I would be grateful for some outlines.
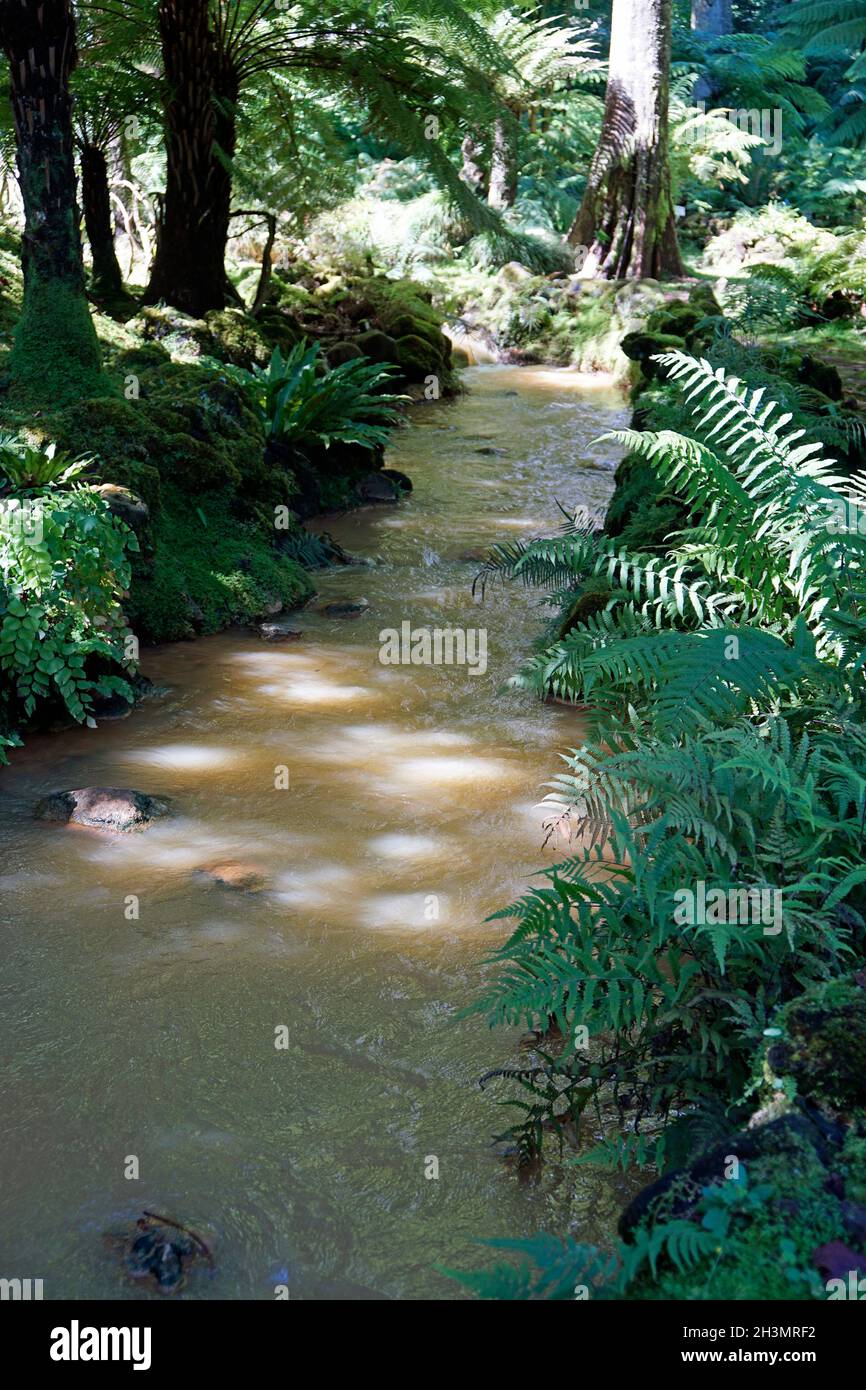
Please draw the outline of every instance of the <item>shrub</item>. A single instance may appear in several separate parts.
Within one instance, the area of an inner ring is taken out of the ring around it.
[[[0,511],[0,667],[28,718],[39,703],[59,695],[70,714],[79,721],[90,717],[95,694],[130,693],[125,681],[116,675],[93,674],[94,665],[124,666],[129,660],[125,645],[129,632],[119,603],[131,576],[126,552],[139,549],[134,534],[111,514],[104,500],[75,479],[91,460],[69,460],[49,449],[42,453],[23,444],[17,450],[7,437],[0,452],[0,470],[6,476]]]
[[[329,369],[317,343],[311,346],[304,340],[285,355],[276,347],[267,368],[247,370],[237,367],[221,367],[222,372],[246,387],[272,439],[303,452],[337,443],[373,450],[384,446],[399,417],[395,407],[402,397],[382,391],[394,373],[386,366],[372,363],[366,358],[356,358]]]

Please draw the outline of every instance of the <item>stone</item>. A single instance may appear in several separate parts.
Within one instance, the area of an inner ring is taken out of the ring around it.
[[[302,636],[301,630],[288,627],[279,623],[265,622],[258,625],[258,632],[263,640],[270,643],[280,643],[298,641]]]
[[[152,821],[170,814],[169,801],[136,790],[107,787],[92,787],[80,789],[57,791],[40,800],[35,808],[34,814],[37,819],[66,824],[74,824],[119,833],[128,833],[146,828]]]
[[[388,479],[392,482],[402,491],[408,493],[412,492],[413,486],[411,479],[404,473],[398,470],[390,468],[382,468],[380,476]]]
[[[392,503],[397,501],[399,496],[398,489],[394,481],[382,472],[372,472],[363,476],[357,483],[357,492],[362,501],[377,503]]]
[[[267,875],[260,865],[235,861],[227,861],[198,867],[192,872],[196,878],[204,879],[222,887],[241,892],[258,892],[266,885]]]
[[[341,341],[334,344],[327,350],[326,355],[329,365],[333,368],[352,360],[359,359],[364,355],[357,344],[346,341]]]
[[[505,284],[512,285],[534,278],[534,271],[517,261],[511,261],[502,266],[496,278]]]
[[[322,610],[326,616],[334,618],[357,618],[370,609],[369,601],[364,597],[352,600],[352,599],[335,600],[326,604]]]
[[[103,483],[92,490],[105,501],[112,514],[127,525],[137,534],[141,534],[147,526],[150,516],[149,508],[146,503],[129,489],[116,484]]]

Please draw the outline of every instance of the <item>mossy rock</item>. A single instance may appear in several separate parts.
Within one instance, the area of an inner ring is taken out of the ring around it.
[[[804,354],[796,372],[796,378],[798,382],[819,392],[831,401],[841,401],[843,394],[843,386],[840,374],[835,367],[814,358],[808,354]]]
[[[278,347],[285,353],[289,351],[306,335],[296,317],[286,310],[266,305],[260,312],[255,322],[263,340],[269,348]]]
[[[627,334],[622,340],[620,345],[624,354],[631,359],[638,362],[646,377],[654,381],[660,374],[660,364],[651,360],[656,355],[677,350],[686,351],[686,343],[684,337],[678,335],[663,333],[653,333],[644,331]]]
[[[837,980],[813,987],[783,1009],[778,1020],[783,1035],[768,1050],[768,1063],[777,1076],[793,1078],[799,1094],[808,1100],[840,1110],[866,1106],[866,991],[853,981]]]
[[[427,376],[440,374],[444,365],[442,359],[430,343],[414,334],[410,334],[396,340],[396,364],[409,381],[421,381]]]
[[[612,593],[609,586],[601,578],[587,581],[580,593],[569,606],[562,618],[557,633],[557,640],[561,640],[590,617],[605,610]]]
[[[402,314],[397,316],[389,326],[390,333],[398,340],[404,337],[414,336],[420,338],[428,344],[441,360],[447,362],[450,355],[450,342],[438,327],[407,314]]]
[[[250,623],[272,611],[279,602],[288,609],[308,599],[314,588],[302,566],[276,549],[276,532],[265,516],[260,520],[240,518],[221,493],[203,494],[192,507],[185,493],[170,485],[166,486],[162,514],[154,530],[155,552],[148,566],[137,567],[126,609],[133,629],[143,642],[172,641],[219,630],[233,623]]]
[[[99,398],[77,402],[54,416],[46,426],[46,433],[74,453],[91,452],[97,455],[101,479],[131,487],[154,509],[153,491],[140,481],[139,471],[130,472],[130,464],[150,466],[164,477],[196,493],[219,487],[257,491],[262,485],[269,496],[263,462],[264,431],[243,390],[233,383],[190,367],[168,362],[153,376],[142,375],[141,399]]]
[[[221,361],[249,369],[256,365],[265,365],[271,354],[271,345],[265,338],[259,322],[240,310],[228,308],[209,312],[203,320],[206,331],[197,335],[197,340],[205,353]]]
[[[397,349],[395,340],[387,334],[375,329],[371,329],[359,335],[355,341],[356,345],[362,354],[377,362],[397,364]]]
[[[362,359],[363,355],[361,348],[355,343],[344,341],[333,344],[327,351],[326,355],[329,365],[335,367],[352,360]]]
[[[696,304],[679,301],[674,301],[652,312],[646,320],[646,332],[679,336],[686,338],[700,320],[706,316],[701,308]]]
[[[700,310],[706,317],[718,317],[722,315],[722,309],[711,286],[707,284],[700,284],[691,290],[689,296],[689,305]]]

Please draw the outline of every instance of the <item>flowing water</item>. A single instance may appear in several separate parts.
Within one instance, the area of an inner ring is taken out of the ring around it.
[[[419,408],[388,459],[415,481],[411,499],[325,523],[349,551],[378,562],[317,575],[320,596],[297,619],[301,640],[276,646],[245,630],[146,652],[143,668],[166,692],[121,721],[30,741],[0,778],[4,1054],[0,1276],[44,1279],[45,1298],[143,1298],[103,1239],[149,1208],[196,1229],[214,1250],[215,1269],[194,1269],[181,1297],[271,1299],[280,1283],[296,1298],[450,1298],[463,1296],[435,1267],[474,1267],[488,1258],[476,1240],[550,1229],[604,1242],[628,1193],[626,1180],[551,1163],[536,1183],[519,1183],[490,1141],[510,1121],[477,1078],[510,1056],[516,1036],[456,1017],[484,983],[483,956],[508,930],[483,920],[519,892],[555,851],[543,849],[541,790],[560,749],[579,738],[577,715],[502,688],[541,629],[538,598],[511,586],[472,600],[472,549],[557,528],[557,503],[603,508],[612,488],[615,449],[590,442],[625,416],[619,397],[559,371],[480,366],[466,371],[467,396]],[[177,814],[134,836],[113,836],[33,822],[32,803],[50,790],[91,785],[131,786],[172,797]],[[487,668],[381,664],[380,631],[411,626],[487,630]],[[219,885],[195,870],[229,861],[262,874],[264,887],[254,894]],[[355,620],[323,616],[325,601],[364,596],[371,608]]]

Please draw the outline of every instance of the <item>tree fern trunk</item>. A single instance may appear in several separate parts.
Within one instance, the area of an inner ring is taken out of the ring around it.
[[[92,282],[94,291],[99,295],[118,295],[123,289],[122,273],[116,256],[106,155],[94,144],[84,144],[80,154],[83,208],[85,225],[92,258]]]
[[[732,0],[691,0],[691,29],[715,37],[731,33],[733,28]],[[694,102],[701,100],[707,101],[712,97],[714,89],[712,83],[705,77],[700,77],[694,86],[693,97]]]
[[[667,132],[672,0],[614,0],[608,78],[602,129],[581,205],[567,236],[569,244],[588,248],[582,274],[613,279],[653,277],[682,274],[671,201]]]
[[[493,132],[488,200],[489,206],[502,210],[513,206],[516,199],[517,181],[516,124],[509,122],[504,116],[496,119]]]
[[[157,233],[157,247],[146,299],[150,303],[162,300],[197,317],[225,304],[225,255],[227,224],[219,210],[222,180],[215,148],[217,136],[217,110],[214,100],[214,51],[209,19],[209,0],[159,0],[159,24],[164,66],[165,96],[166,190]]]
[[[469,132],[462,140],[461,147],[462,165],[460,173],[462,180],[478,194],[482,193],[485,180],[484,170],[480,162],[481,158],[481,147],[475,135]]]
[[[11,97],[15,124],[19,177],[25,217],[22,245],[24,300],[11,361],[14,383],[56,403],[103,389],[99,346],[86,299],[76,191],[69,79],[77,59],[74,18],[69,0],[4,0],[0,7],[0,39],[10,64]]]

